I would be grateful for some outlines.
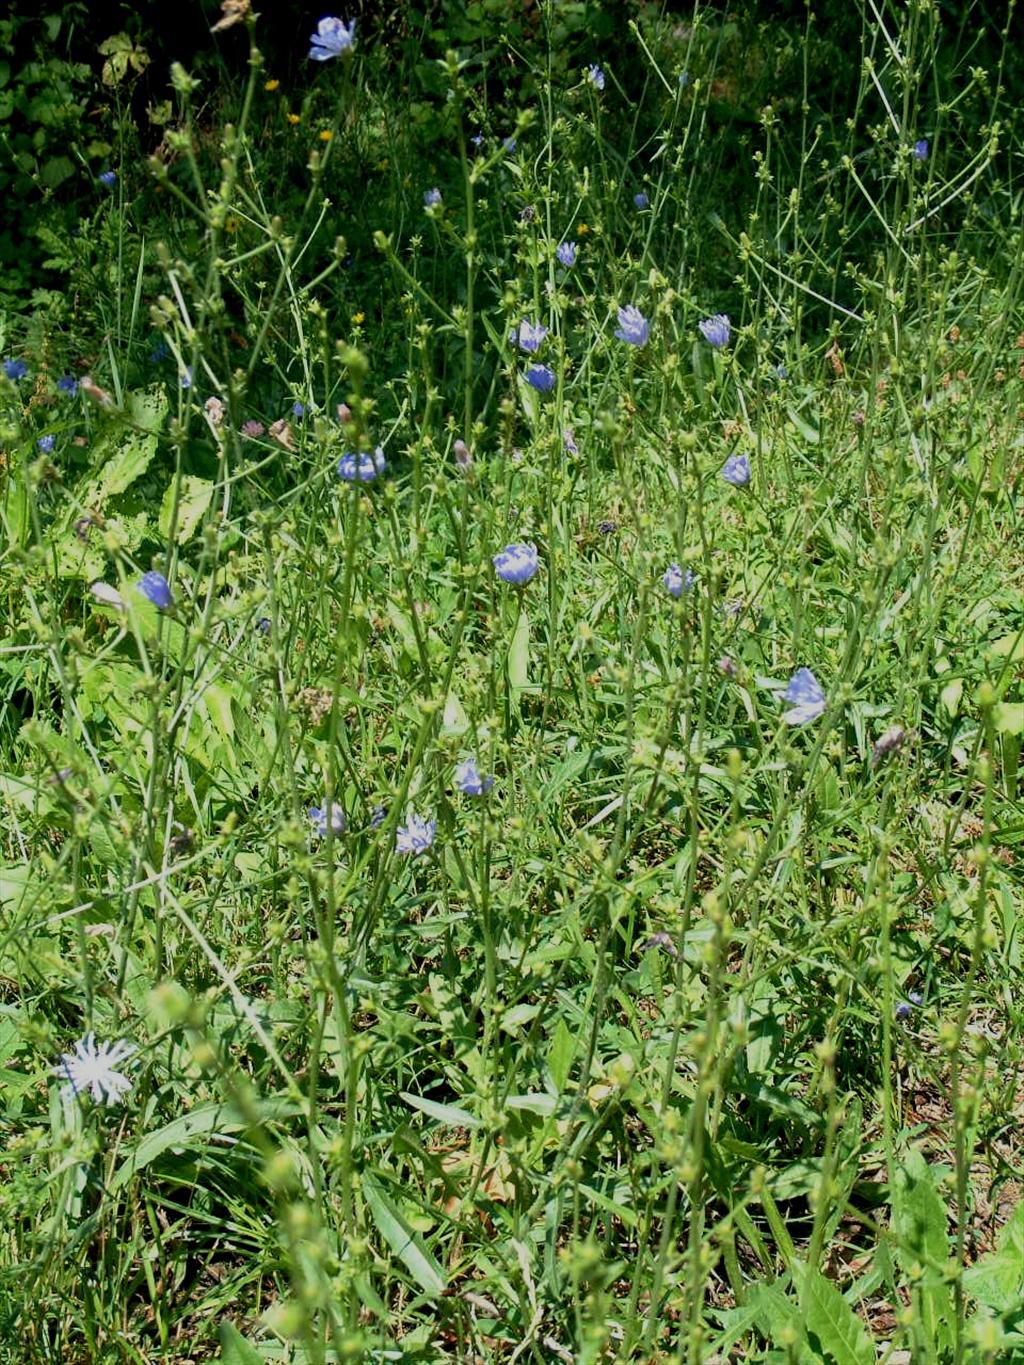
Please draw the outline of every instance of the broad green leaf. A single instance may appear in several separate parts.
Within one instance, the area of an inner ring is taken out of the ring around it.
[[[131,391],[127,396],[127,408],[132,421],[148,433],[155,433],[159,431],[168,412],[169,404],[166,392],[162,385],[156,384],[147,389]]]
[[[814,427],[792,406],[787,406],[787,413],[794,426],[806,442],[816,445],[820,440],[820,432]]]
[[[1024,703],[1014,703],[1000,702],[993,708],[993,722],[996,730],[1001,733],[1019,736],[1024,732]]]
[[[524,609],[519,615],[509,652],[508,661],[509,682],[513,689],[521,690],[527,688],[529,684],[530,621],[527,613]]]
[[[893,1192],[893,1228],[902,1254],[901,1259],[905,1266],[913,1261],[934,1267],[943,1266],[948,1256],[947,1210],[935,1187],[931,1170],[921,1152],[916,1149],[909,1152],[896,1173]]]
[[[186,1150],[203,1148],[212,1140],[245,1131],[252,1125],[229,1105],[214,1103],[197,1107],[160,1128],[146,1134],[115,1172],[108,1187],[108,1193],[115,1193],[168,1149],[178,1147]],[[282,1099],[271,1099],[261,1103],[261,1113],[264,1118],[288,1117],[300,1111],[298,1105]]]
[[[941,705],[950,716],[955,716],[958,710],[963,690],[963,679],[954,679],[943,687],[940,694]]]
[[[158,443],[156,436],[143,434],[131,429],[123,429],[117,433],[99,439],[102,462],[94,479],[85,489],[84,500],[92,507],[101,509],[108,498],[123,492],[146,471],[156,452]]]
[[[951,1339],[953,1315],[952,1288],[943,1274],[949,1251],[946,1207],[935,1186],[933,1173],[921,1152],[915,1149],[909,1153],[896,1173],[892,1195],[892,1226],[897,1242],[898,1258],[905,1274],[918,1276],[922,1328],[932,1350],[939,1356]]]
[[[445,702],[442,719],[442,733],[449,735],[460,735],[469,729],[469,720],[459,697],[454,693],[449,693]]]
[[[816,1270],[808,1270],[804,1280],[802,1305],[806,1327],[812,1344],[819,1346],[825,1358],[837,1365],[874,1365],[876,1354],[864,1324],[840,1292]]]
[[[963,1273],[963,1285],[965,1292],[997,1313],[1006,1313],[1018,1308],[1024,1301],[1024,1202],[1020,1202],[1003,1230],[996,1250],[985,1255]]]
[[[796,1342],[797,1359],[802,1362],[813,1359],[807,1352],[803,1320],[797,1303],[783,1292],[777,1285],[762,1281],[755,1285],[749,1296],[748,1302],[751,1309],[757,1312],[756,1320],[761,1334],[773,1342],[775,1346],[789,1353]]]
[[[0,904],[10,903],[16,906],[21,900],[32,881],[31,868],[26,864],[12,864],[10,865],[0,865]]]
[[[460,1107],[440,1103],[406,1092],[400,1092],[400,1097],[412,1107],[449,1126],[475,1129],[481,1126],[481,1120]]]
[[[265,1365],[265,1359],[238,1331],[230,1321],[224,1320],[219,1324],[219,1333],[221,1350],[219,1358],[221,1365]]]
[[[55,189],[75,173],[75,165],[68,157],[61,155],[50,158],[44,163],[40,172],[40,179],[45,186],[50,189]]]
[[[987,658],[1002,658],[1014,663],[1024,661],[1024,629],[1007,634],[994,642],[987,652]]]
[[[441,1268],[426,1248],[421,1238],[409,1225],[368,1172],[364,1172],[361,1179],[362,1188],[369,1208],[378,1229],[394,1253],[404,1264],[421,1290],[430,1296],[440,1296],[446,1287]]]
[[[553,1095],[538,1093],[511,1095],[505,1098],[505,1106],[511,1110],[529,1112],[544,1117],[549,1117],[554,1114],[557,1106],[557,1100]]]
[[[748,1041],[746,1047],[746,1057],[748,1069],[753,1075],[764,1075],[772,1071],[772,1060],[782,1041],[784,1033],[776,1005],[776,991],[766,976],[756,980],[751,996],[747,1024]]]
[[[182,544],[190,538],[202,520],[209,506],[214,488],[213,482],[193,476],[185,476],[181,481],[175,528],[175,543]],[[177,481],[172,481],[165,492],[161,505],[158,524],[161,535],[166,539],[170,537],[172,516],[174,515]]]
[[[548,1067],[556,1088],[560,1093],[564,1090],[571,1068],[576,1046],[574,1038],[563,1018],[560,1016],[554,1030],[548,1057]]]

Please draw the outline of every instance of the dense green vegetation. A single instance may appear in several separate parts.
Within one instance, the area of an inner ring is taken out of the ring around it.
[[[0,116],[10,213],[0,300],[0,1362],[652,1361],[923,1365],[1024,1360],[1024,1115],[1021,868],[1024,621],[1021,520],[1024,329],[1015,12],[914,1],[849,7],[823,21],[802,10],[582,3],[369,5],[331,22],[229,2],[194,29],[139,9],[102,32],[84,5],[3,20]]]

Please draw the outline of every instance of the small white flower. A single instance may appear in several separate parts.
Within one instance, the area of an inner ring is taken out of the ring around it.
[[[74,1052],[62,1055],[60,1063],[52,1069],[54,1075],[63,1078],[66,1082],[61,1091],[63,1099],[69,1103],[88,1090],[95,1104],[105,1102],[110,1105],[120,1102],[131,1089],[132,1081],[116,1068],[136,1051],[134,1045],[121,1041],[96,1045],[95,1034],[91,1032],[74,1044]]]

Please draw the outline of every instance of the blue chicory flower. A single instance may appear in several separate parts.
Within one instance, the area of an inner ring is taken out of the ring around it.
[[[521,351],[532,354],[536,353],[548,334],[548,329],[540,323],[534,323],[524,319],[520,323],[518,329],[518,345]],[[511,336],[515,339],[517,334],[514,328]]]
[[[688,568],[684,572],[678,563],[674,562],[668,566],[663,577],[663,582],[666,589],[673,598],[680,598],[684,591],[689,591],[693,584],[694,578],[692,570]]]
[[[37,445],[40,451],[46,454],[52,453],[57,438],[52,434],[46,434],[37,440]]]
[[[395,851],[402,855],[418,856],[428,850],[434,841],[436,830],[436,819],[421,817],[410,811],[406,826],[397,827],[395,841]]]
[[[550,392],[555,386],[556,377],[553,371],[546,365],[532,365],[525,372],[526,381],[536,390],[542,393]]]
[[[442,196],[441,192],[438,188],[434,187],[425,192],[423,198],[424,207],[429,208],[439,206],[442,202]]]
[[[325,801],[323,807],[311,806],[308,812],[310,818],[314,824],[315,832],[320,838],[326,837],[329,829],[335,834],[344,833],[346,826],[346,818],[344,809],[338,802],[329,802]]]
[[[292,410],[293,414],[296,418],[300,418],[304,416],[306,411],[305,405],[300,401],[296,401],[293,405]]]
[[[7,358],[3,362],[3,366],[4,372],[7,378],[13,381],[19,380],[27,375],[28,371],[28,365],[24,360]]]
[[[180,386],[183,390],[187,390],[191,388],[193,383],[193,371],[191,367],[185,366],[179,377],[179,382]]]
[[[383,472],[386,462],[382,447],[378,446],[372,456],[367,452],[345,454],[339,459],[337,469],[339,478],[348,482],[370,482]]]
[[[731,325],[728,315],[722,314],[716,314],[711,317],[700,321],[698,326],[705,340],[715,348],[722,348],[728,345],[731,332]]]
[[[575,241],[566,241],[559,244],[556,250],[556,257],[559,263],[566,268],[570,268],[575,264],[577,253],[577,245]]]
[[[67,374],[58,379],[56,386],[59,391],[72,397],[76,395],[78,388],[77,380],[69,374]]]
[[[602,69],[597,64],[591,64],[588,69],[586,78],[598,91],[603,91],[605,87],[605,76]]]
[[[379,804],[372,808],[370,819],[370,827],[376,829],[385,821],[387,814],[387,808],[383,805]]]
[[[310,36],[311,47],[308,55],[309,59],[321,62],[329,60],[341,55],[352,48],[354,41],[355,20],[346,25],[339,17],[325,17],[319,21],[316,32]]]
[[[492,558],[497,575],[504,581],[517,586],[522,586],[529,582],[537,572],[539,567],[538,553],[536,547],[529,543],[511,544]]]
[[[466,795],[477,796],[483,795],[491,789],[494,781],[493,776],[482,776],[479,771],[476,757],[469,757],[457,765],[455,772],[455,784],[459,791]]]
[[[819,718],[826,708],[826,696],[814,674],[807,667],[800,667],[791,678],[783,696],[784,701],[791,704],[792,709],[786,712],[782,718],[786,724],[800,725]]]
[[[272,627],[272,620],[268,617],[264,616],[257,619],[256,624],[257,628],[262,634],[266,635],[270,634]]]
[[[928,139],[921,139],[914,143],[913,152],[914,159],[920,162],[926,160],[929,154],[929,143]]]
[[[517,146],[517,142],[516,138],[512,136],[508,136],[503,141],[503,148],[505,152],[511,155],[515,152]]]
[[[579,449],[574,436],[574,430],[571,428],[566,428],[563,432],[563,441],[565,450],[572,455],[579,455]]]
[[[116,172],[112,170],[108,170],[101,173],[98,178],[103,185],[108,188],[112,188],[116,182],[117,178]]]
[[[737,487],[742,487],[749,484],[751,476],[749,457],[745,454],[733,454],[725,462],[720,473],[725,481]]]
[[[687,70],[684,70],[679,73],[678,82],[680,89],[685,89],[689,83],[689,74]]]
[[[633,346],[641,347],[645,345],[649,337],[649,324],[640,311],[635,305],[629,305],[618,310],[618,317],[619,327],[615,332],[615,337]]]
[[[646,209],[649,205],[649,197],[646,192],[641,191],[633,196],[633,202],[637,209],[642,210]]]
[[[160,573],[156,571],[149,571],[144,573],[136,585],[138,591],[160,610],[166,610],[172,607],[174,601],[168,580]]]
[[[170,349],[166,341],[161,340],[156,346],[150,354],[150,362],[153,364],[158,364],[170,357]]]

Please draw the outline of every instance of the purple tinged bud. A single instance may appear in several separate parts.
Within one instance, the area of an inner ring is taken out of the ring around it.
[[[745,486],[750,483],[751,473],[749,458],[746,454],[733,454],[725,462],[720,473],[724,480],[734,486],[739,487]]]
[[[729,316],[724,314],[717,314],[699,322],[698,327],[705,340],[716,349],[723,348],[729,344],[731,332],[731,326]]]
[[[649,336],[649,324],[645,317],[635,305],[629,305],[618,309],[619,328],[615,332],[616,338],[636,347],[642,347],[647,343]]]
[[[519,543],[506,546],[504,550],[493,557],[493,562],[497,575],[504,581],[516,586],[522,586],[529,582],[537,572],[539,567],[538,553],[534,545],[527,543]]]
[[[136,585],[137,590],[149,601],[160,610],[168,610],[174,605],[174,599],[168,581],[162,574],[156,571],[149,571],[144,573]]]
[[[556,377],[554,373],[548,366],[537,364],[529,367],[525,373],[526,382],[536,390],[542,393],[550,392],[556,385]]]

